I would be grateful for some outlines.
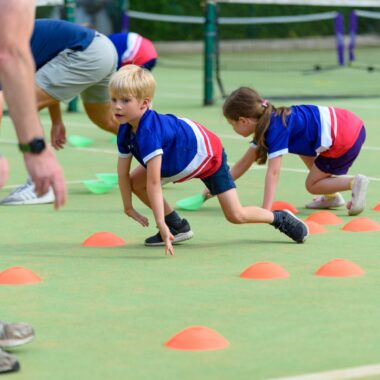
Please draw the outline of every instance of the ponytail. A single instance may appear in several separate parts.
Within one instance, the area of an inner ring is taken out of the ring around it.
[[[258,122],[255,129],[254,137],[254,141],[257,147],[256,150],[256,160],[259,165],[265,164],[267,160],[268,150],[267,146],[265,142],[265,135],[268,128],[270,124],[270,121],[273,109],[273,105],[268,102],[262,114],[258,119]]]

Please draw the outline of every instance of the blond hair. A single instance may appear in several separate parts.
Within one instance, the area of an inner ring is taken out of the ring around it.
[[[122,67],[112,75],[109,84],[109,92],[111,96],[121,97],[126,96],[132,96],[139,100],[142,100],[148,98],[153,99],[156,83],[154,78],[150,71],[139,66],[131,64]]]

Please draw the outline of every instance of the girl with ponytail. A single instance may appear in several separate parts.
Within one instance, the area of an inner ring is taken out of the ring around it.
[[[277,108],[268,101],[260,96],[254,89],[246,87],[240,87],[229,95],[223,106],[223,114],[236,133],[244,137],[252,136],[253,140],[250,147],[243,156],[231,169],[231,175],[235,180],[245,173],[255,161],[261,165],[268,161],[265,182],[264,198],[262,208],[270,209],[275,198],[275,194],[280,172],[282,157],[289,152],[299,155],[309,169],[309,173],[306,180],[306,189],[312,194],[325,194],[316,198],[305,207],[310,208],[332,208],[343,206],[345,202],[339,191],[352,190],[352,199],[346,204],[349,215],[356,215],[363,211],[369,179],[361,174],[354,177],[345,176],[359,153],[365,138],[365,128],[361,119],[349,111],[333,107],[324,107],[313,105],[302,105]]]

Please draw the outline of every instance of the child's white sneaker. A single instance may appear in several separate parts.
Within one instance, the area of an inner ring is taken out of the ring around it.
[[[366,195],[368,187],[369,181],[368,177],[361,175],[357,175],[354,179],[352,189],[352,196],[351,200],[347,205],[348,211],[348,215],[352,216],[360,214],[364,210],[366,203]]]
[[[340,207],[344,205],[345,205],[345,201],[343,197],[340,193],[335,193],[337,194],[333,197],[328,197],[324,195],[320,196],[314,198],[312,202],[308,203],[305,207],[309,209],[328,209]]]

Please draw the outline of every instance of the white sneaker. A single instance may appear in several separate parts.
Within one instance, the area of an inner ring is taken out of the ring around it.
[[[352,196],[351,200],[347,205],[348,211],[348,215],[352,216],[360,214],[364,210],[366,203],[366,194],[369,182],[368,176],[361,175],[357,175],[354,179],[352,190]]]
[[[47,193],[40,197],[34,192],[34,185],[30,178],[29,178],[26,183],[22,185],[17,188],[11,193],[6,197],[0,201],[0,205],[23,205],[44,204],[53,203],[55,200],[53,189],[50,187]]]
[[[345,205],[345,201],[343,197],[340,193],[337,193],[335,197],[326,197],[325,195],[319,196],[313,199],[314,200],[305,206],[305,207],[309,209],[327,209],[340,207],[344,205]]]
[[[34,331],[31,325],[24,323],[7,323],[0,321],[0,347],[6,349],[16,347],[30,342],[34,337]]]

